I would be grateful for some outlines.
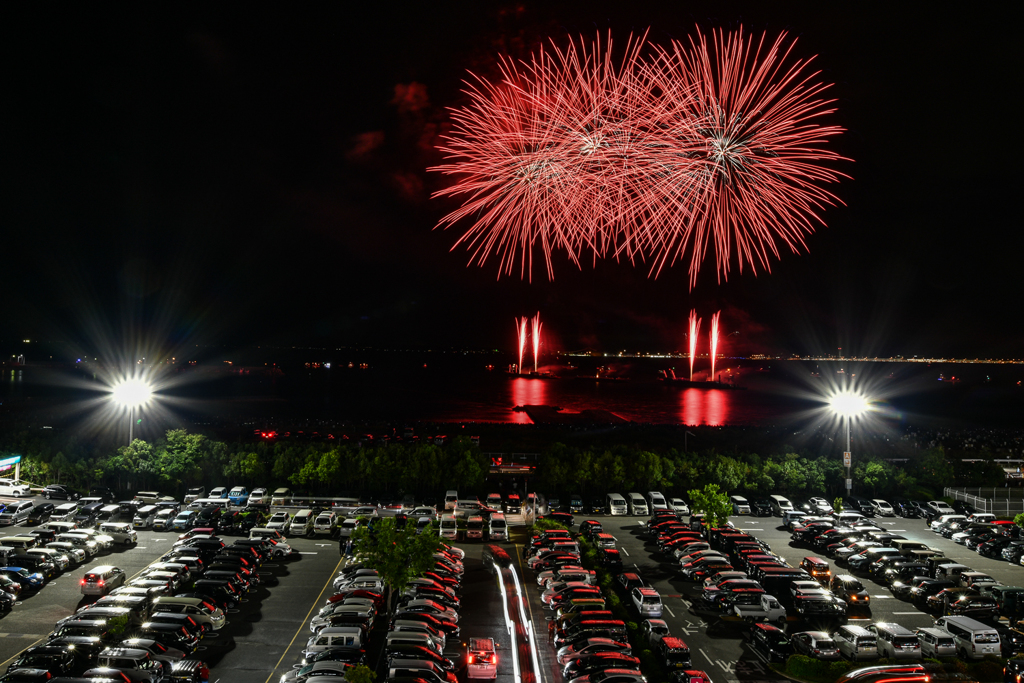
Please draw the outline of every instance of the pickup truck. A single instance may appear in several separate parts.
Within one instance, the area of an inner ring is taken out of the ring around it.
[[[760,596],[759,603],[751,605],[734,604],[732,608],[734,615],[745,620],[778,623],[784,623],[787,618],[786,611],[777,598],[771,595],[764,594]]]

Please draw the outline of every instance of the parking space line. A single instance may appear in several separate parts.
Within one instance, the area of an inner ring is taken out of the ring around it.
[[[705,657],[708,660],[709,664],[714,665],[714,662],[703,649],[704,648],[698,648],[699,650]]]
[[[314,601],[309,611],[304,619],[300,623],[293,637],[265,682],[270,683],[284,659],[288,654],[291,648],[298,636],[304,629],[308,629],[308,622],[313,610],[316,609],[324,593],[333,583],[334,578],[339,568],[346,558],[342,557],[339,560],[334,570],[329,576],[320,593]]]
[[[629,556],[629,554],[627,550],[624,547],[620,548],[620,549],[622,553],[626,554],[626,556]]]
[[[674,619],[676,615],[672,612],[672,610],[666,605],[664,605],[664,608]]]
[[[930,615],[917,611],[911,612],[894,612],[891,614],[898,615],[920,615],[927,616],[931,619]]]

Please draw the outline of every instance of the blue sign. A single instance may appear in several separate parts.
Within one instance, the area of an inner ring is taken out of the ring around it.
[[[21,455],[17,455],[0,460],[0,468],[4,467],[8,467],[18,463],[21,461],[22,457]]]

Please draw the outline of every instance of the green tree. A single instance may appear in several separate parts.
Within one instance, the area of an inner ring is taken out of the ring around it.
[[[367,666],[363,664],[358,664],[347,669],[344,673],[344,680],[350,683],[374,683],[376,680],[376,673]]]
[[[705,520],[710,527],[723,527],[728,523],[728,519],[732,512],[732,505],[727,494],[721,492],[718,484],[705,484],[704,489],[693,489],[688,492],[691,500],[691,510],[695,513],[703,513]]]
[[[837,496],[833,502],[833,508],[835,512],[842,512],[844,509],[843,503],[843,499]]]
[[[392,596],[404,590],[412,579],[429,570],[434,564],[433,556],[441,546],[442,540],[431,526],[418,535],[414,519],[408,520],[404,527],[399,527],[394,517],[385,517],[377,520],[372,526],[358,525],[352,534],[353,552],[368,566],[374,567],[388,588]]]

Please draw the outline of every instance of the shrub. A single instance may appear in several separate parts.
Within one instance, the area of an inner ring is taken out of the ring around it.
[[[843,660],[839,660],[830,662],[829,671],[829,676],[833,681],[854,668],[854,663]]]
[[[944,670],[949,673],[957,673],[967,675],[968,667],[966,663],[959,659],[953,659],[951,660],[946,660],[943,664]]]
[[[532,534],[539,534],[545,530],[554,529],[568,530],[567,526],[554,520],[544,519],[536,521],[531,529]]]
[[[980,681],[998,681],[1002,679],[1003,673],[1003,666],[1000,660],[993,655],[987,655],[982,661],[969,665],[968,668],[973,676]]]

